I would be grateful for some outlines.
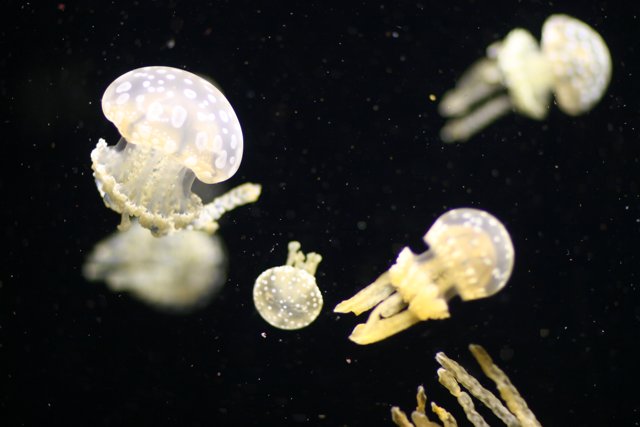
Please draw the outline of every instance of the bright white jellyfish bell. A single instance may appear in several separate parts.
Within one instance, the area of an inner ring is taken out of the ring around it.
[[[585,23],[566,15],[552,15],[545,22],[542,29],[541,49],[530,32],[520,28],[513,29],[504,40],[493,43],[487,50],[487,57],[478,61],[470,67],[457,82],[456,87],[445,94],[439,106],[440,114],[450,119],[440,132],[444,142],[465,141],[501,116],[512,110],[537,120],[543,120],[548,113],[552,91],[559,107],[565,113],[575,116],[589,111],[602,97],[609,83],[611,75],[611,60],[609,51],[604,41],[598,33]]]
[[[503,288],[512,273],[514,254],[511,238],[502,223],[487,212],[478,209],[464,208],[449,211],[439,217],[423,238],[430,249],[421,254],[414,254],[407,246],[401,251],[394,265],[374,282],[351,298],[342,302],[333,311],[341,313],[353,312],[357,315],[374,307],[366,323],[357,325],[349,338],[359,344],[368,344],[382,340],[407,328],[420,321],[450,317],[447,301],[458,295],[465,301],[491,296]]]
[[[108,146],[101,138],[91,155],[96,183],[107,207],[122,214],[121,230],[128,227],[130,217],[138,217],[141,225],[149,229],[157,236],[186,227],[199,217],[203,207],[201,199],[190,191],[196,177],[204,183],[211,184],[223,181],[234,175],[240,164],[243,151],[243,137],[239,121],[231,105],[220,91],[205,79],[184,70],[162,66],[152,66],[133,70],[119,77],[107,87],[102,99],[103,114],[118,128],[121,138],[116,146]]]
[[[318,265],[322,259],[321,255],[311,252],[305,256],[300,250],[301,244],[296,241],[291,241],[288,246],[289,251],[286,265],[271,268],[263,272],[256,280],[253,291],[254,306],[263,319],[276,328],[291,330],[304,328],[314,321],[320,313],[323,303],[322,295],[319,290],[314,275]]]

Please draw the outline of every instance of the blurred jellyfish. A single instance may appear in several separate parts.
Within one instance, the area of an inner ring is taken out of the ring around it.
[[[349,338],[358,344],[368,344],[382,340],[409,327],[418,322],[430,319],[442,319],[450,316],[447,301],[457,295],[466,301],[491,296],[503,288],[511,275],[514,259],[514,252],[510,236],[500,221],[486,212],[476,209],[465,208],[451,210],[440,216],[424,236],[424,240],[429,246],[429,250],[421,254],[414,254],[407,246],[401,251],[394,265],[374,282],[349,299],[341,302],[333,311],[341,313],[353,312],[357,315],[374,307],[366,323],[357,325]]]
[[[162,66],[153,66],[133,70],[119,77],[107,87],[102,99],[102,108],[105,115],[118,129],[122,137],[116,146],[108,146],[102,138],[91,154],[93,171],[97,186],[106,206],[122,215],[121,230],[127,229],[131,217],[137,217],[142,226],[149,229],[158,237],[175,230],[185,228],[202,219],[203,205],[201,199],[190,190],[195,178],[207,184],[219,183],[233,176],[241,163],[243,151],[243,136],[239,121],[232,107],[222,93],[205,79],[183,70]]]
[[[318,254],[311,252],[305,256],[300,250],[300,242],[292,241],[288,246],[289,251],[286,265],[271,268],[263,272],[256,280],[253,291],[254,306],[263,319],[273,326],[281,329],[290,330],[304,328],[314,321],[320,313],[323,303],[322,295],[319,290],[314,275],[318,265],[323,258]]]
[[[182,230],[161,238],[154,237],[150,231],[142,227],[137,221],[133,221],[126,231],[116,232],[95,246],[83,267],[84,277],[92,281],[104,281],[113,292],[128,292],[144,302],[162,309],[185,311],[203,304],[222,286],[226,279],[226,258],[221,239],[216,235],[211,236],[203,231]]]
[[[493,43],[487,50],[487,57],[479,60],[466,71],[453,89],[445,93],[439,108],[440,114],[450,119],[440,132],[444,142],[465,141],[495,120],[513,110],[534,119],[541,120],[548,114],[551,93],[555,94],[558,106],[564,112],[573,116],[587,112],[601,99],[609,83],[611,75],[611,58],[607,46],[599,34],[585,23],[566,15],[552,15],[545,22],[542,29],[541,49],[530,32],[520,28],[513,29],[504,40]],[[502,93],[506,88],[507,94]]]

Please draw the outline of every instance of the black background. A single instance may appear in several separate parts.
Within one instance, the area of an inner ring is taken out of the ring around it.
[[[92,425],[316,425],[339,426],[390,425],[389,406],[413,409],[416,385],[425,384],[429,395],[464,420],[454,400],[436,382],[434,354],[441,350],[480,374],[465,347],[471,342],[483,344],[516,384],[544,426],[634,425],[640,421],[637,395],[640,311],[637,243],[640,230],[640,156],[637,58],[640,36],[637,2],[494,2],[458,1],[392,2],[31,1],[2,3],[0,73],[2,144],[0,175],[2,251],[0,285],[0,425]],[[91,176],[89,154],[100,136],[115,144],[119,134],[99,109],[102,92],[118,75],[144,65],[168,65],[211,76],[221,87],[241,119],[245,140],[243,164],[228,186],[248,181],[263,183],[260,202],[223,217],[220,233],[228,249],[230,274],[223,291],[205,308],[187,316],[165,314],[81,277],[80,266],[93,245],[115,229],[120,217],[104,207]],[[538,37],[543,20],[552,13],[569,13],[599,30],[610,47],[614,69],[609,91],[590,114],[572,119],[553,107],[544,123],[510,114],[465,144],[445,145],[437,138],[443,121],[429,95],[441,96],[489,44],[519,25]],[[468,303],[452,300],[450,320],[425,322],[378,344],[360,347],[346,339],[357,318],[332,314],[332,308],[388,268],[403,245],[423,251],[422,235],[442,212],[461,205],[483,208],[499,217],[510,231],[516,251],[516,267],[507,288],[492,298]],[[317,276],[326,306],[315,324],[294,333],[269,327],[254,310],[251,295],[253,281],[265,268],[282,264],[291,238],[324,255]]]

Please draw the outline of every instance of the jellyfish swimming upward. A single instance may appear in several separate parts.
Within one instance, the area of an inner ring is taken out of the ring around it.
[[[357,344],[367,344],[379,341],[408,328],[418,322],[433,319],[443,319],[450,316],[448,301],[458,294],[465,301],[491,296],[503,288],[511,275],[514,259],[514,253],[511,238],[502,223],[485,211],[468,208],[451,210],[440,216],[424,236],[424,240],[429,246],[429,250],[421,254],[414,254],[407,246],[401,251],[394,265],[374,282],[349,299],[341,302],[333,311],[341,313],[353,312],[358,315],[373,308],[367,322],[356,326],[349,338]]]
[[[142,226],[151,230],[154,235],[161,236],[178,229],[186,228],[198,219],[203,210],[203,203],[197,195],[191,192],[191,186],[196,178],[205,183],[212,184],[226,180],[235,174],[241,162],[243,151],[243,137],[239,121],[231,105],[220,91],[205,79],[184,70],[163,66],[151,66],[133,70],[119,77],[107,87],[102,99],[103,114],[117,127],[121,137],[116,146],[108,146],[102,138],[91,154],[93,171],[97,186],[106,206],[122,215],[121,229],[127,229],[131,217],[137,217]]]
[[[603,95],[609,83],[611,75],[611,58],[606,44],[599,34],[585,23],[572,17],[560,14],[550,16],[543,25],[541,44],[526,30],[517,28],[508,33],[505,39],[494,43],[487,48],[487,57],[481,59],[471,66],[461,77],[454,88],[445,94],[439,106],[440,114],[449,119],[441,131],[441,139],[446,142],[465,141],[497,119],[511,110],[540,121],[547,116],[552,92],[559,108],[567,114],[574,116],[582,114],[593,108]]]

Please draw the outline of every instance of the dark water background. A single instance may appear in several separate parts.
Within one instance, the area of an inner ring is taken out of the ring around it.
[[[464,420],[455,402],[436,382],[434,354],[441,350],[480,374],[465,347],[471,342],[483,344],[512,378],[544,426],[631,426],[640,423],[640,404],[637,397],[640,307],[638,236],[640,232],[640,163],[638,61],[640,42],[640,8],[636,2],[542,2],[420,1],[397,2],[9,1],[0,10],[0,121],[3,149],[0,159],[2,261],[0,269],[0,425],[5,426],[92,425],[257,426],[283,425],[388,426],[390,405],[413,409],[415,386],[424,383],[430,396]],[[82,278],[80,268],[90,248],[115,228],[120,217],[103,206],[91,176],[89,154],[100,136],[115,144],[118,132],[102,115],[99,98],[110,82],[125,72],[144,65],[170,65],[210,76],[221,86],[239,116],[245,136],[245,158],[230,186],[249,181],[263,183],[263,195],[258,204],[234,211],[222,220],[220,233],[228,247],[230,275],[224,289],[206,308],[186,316],[164,314]],[[429,94],[440,96],[491,43],[519,25],[539,36],[543,20],[552,13],[569,13],[599,30],[611,50],[614,69],[610,89],[590,114],[572,119],[554,107],[544,123],[511,114],[464,145],[444,145],[437,137],[443,122]],[[331,308],[388,269],[402,245],[423,251],[422,235],[444,210],[464,206],[480,207],[498,216],[512,234],[517,262],[509,285],[497,296],[471,303],[452,302],[450,320],[425,322],[381,343],[360,348],[346,339],[357,318],[332,314]],[[295,333],[274,330],[256,314],[251,298],[252,283],[262,270],[282,263],[291,238],[325,255],[317,276],[326,306],[316,323]]]

